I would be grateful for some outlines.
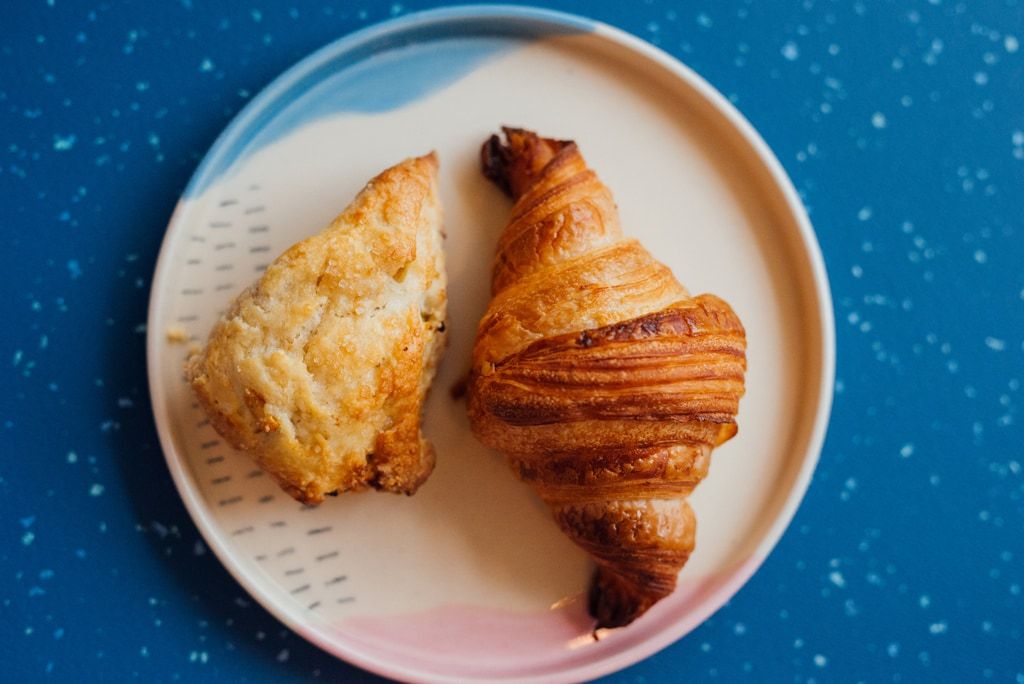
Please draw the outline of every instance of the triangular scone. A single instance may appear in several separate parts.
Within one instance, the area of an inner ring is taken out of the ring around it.
[[[244,291],[214,328],[204,349],[190,359],[186,373],[214,428],[235,447],[246,452],[292,496],[305,503],[320,503],[328,494],[369,488],[412,495],[433,470],[434,452],[420,432],[420,410],[445,344],[446,281],[442,245],[442,214],[437,189],[437,159],[434,153],[402,162],[375,177],[325,231],[291,247],[269,266],[259,281]]]

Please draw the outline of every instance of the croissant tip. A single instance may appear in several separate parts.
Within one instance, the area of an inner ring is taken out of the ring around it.
[[[510,157],[509,149],[503,144],[497,134],[490,136],[483,144],[481,148],[481,168],[484,176],[493,182],[507,194],[511,196],[512,192],[508,172]]]
[[[627,626],[646,611],[650,605],[638,599],[634,593],[625,590],[619,581],[611,577],[598,567],[592,580],[588,596],[588,609],[591,615],[596,621],[594,628],[595,633],[599,630],[617,628]]]
[[[542,172],[545,167],[564,149],[575,145],[574,141],[543,138],[533,131],[519,127],[501,126],[505,141],[497,134],[490,136],[481,146],[481,166],[483,174],[514,199],[523,194],[527,188]]]

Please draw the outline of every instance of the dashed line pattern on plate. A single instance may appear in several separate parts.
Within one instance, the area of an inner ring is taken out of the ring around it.
[[[202,492],[220,517],[220,523],[235,549],[272,576],[281,588],[307,611],[316,611],[333,620],[345,614],[337,612],[355,601],[344,570],[344,555],[332,537],[332,525],[318,524],[295,526],[293,515],[317,510],[282,496],[275,482],[243,455],[235,452],[220,438],[188,390],[183,410],[189,411],[186,451],[189,464]],[[260,184],[249,184],[241,189],[221,188],[222,198],[206,200],[185,240],[182,257],[184,265],[183,278],[172,304],[172,320],[182,327],[190,344],[204,340],[215,322],[252,275],[230,280],[236,273],[263,274],[272,258],[288,246],[275,239],[271,215]],[[298,558],[313,559],[308,563],[295,563]],[[306,580],[297,584],[293,580],[301,577]],[[181,383],[188,384],[182,372]]]

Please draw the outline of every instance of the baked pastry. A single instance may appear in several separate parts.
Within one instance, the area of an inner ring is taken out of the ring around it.
[[[430,474],[434,464],[433,450],[420,431],[420,410],[445,344],[446,280],[442,247],[442,219],[437,187],[437,160],[434,154],[403,161],[374,178],[324,232],[293,245],[268,267],[260,280],[243,292],[215,326],[205,347],[189,360],[186,375],[215,429],[235,447],[246,452],[294,498],[310,505],[321,502],[325,495],[369,488],[412,495]]]
[[[486,445],[505,453],[515,473],[535,488],[564,532],[597,561],[588,604],[599,628],[625,626],[674,590],[678,574],[695,546],[695,516],[686,499],[708,471],[712,449],[735,435],[737,406],[744,391],[745,331],[730,306],[714,295],[691,296],[667,267],[656,260],[635,240],[623,237],[613,196],[584,161],[575,143],[542,138],[526,130],[505,128],[507,143],[494,136],[482,148],[483,172],[515,199],[511,218],[499,240],[493,268],[492,300],[478,328],[468,386],[468,412],[474,434]]]

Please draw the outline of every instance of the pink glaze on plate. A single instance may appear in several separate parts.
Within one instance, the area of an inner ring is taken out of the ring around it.
[[[466,605],[448,605],[417,613],[372,617],[353,617],[331,627],[330,632],[359,651],[362,657],[386,662],[412,670],[435,672],[449,677],[479,680],[517,678],[542,678],[603,658],[611,657],[660,631],[660,625],[674,624],[726,584],[733,573],[701,579],[684,579],[675,593],[657,605],[630,627],[593,633],[594,621],[587,612],[585,593],[570,597],[543,611],[514,611]]]

